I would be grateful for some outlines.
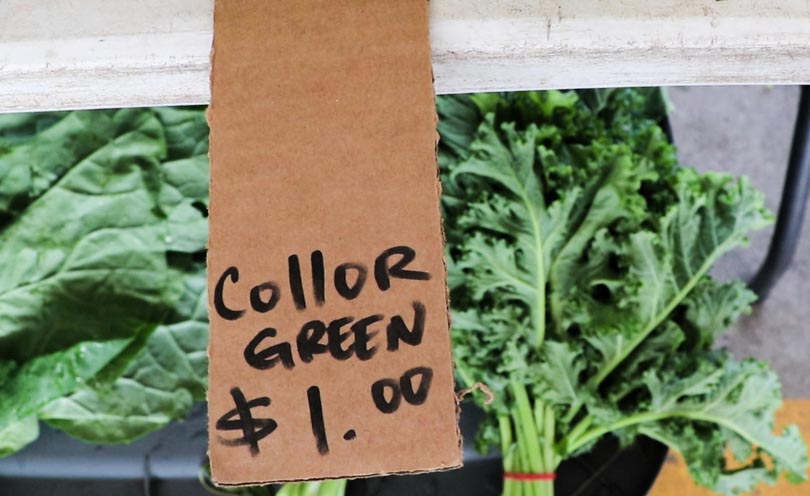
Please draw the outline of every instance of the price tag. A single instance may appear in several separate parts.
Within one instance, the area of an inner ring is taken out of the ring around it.
[[[435,147],[437,138],[426,0],[216,0],[211,103],[211,189],[209,262],[210,364],[209,417],[210,455],[214,480],[221,486],[401,473],[458,467],[461,459],[451,356]]]

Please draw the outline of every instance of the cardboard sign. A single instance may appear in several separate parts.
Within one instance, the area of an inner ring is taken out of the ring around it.
[[[210,357],[209,428],[213,480],[223,485],[350,477],[459,467],[461,458],[452,367],[435,148],[437,137],[426,0],[220,0],[216,1],[211,104],[211,192],[209,261]]]

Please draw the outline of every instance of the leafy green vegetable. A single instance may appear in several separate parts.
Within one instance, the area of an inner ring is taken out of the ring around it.
[[[795,426],[773,433],[773,416],[781,401],[778,380],[765,364],[754,360],[737,361],[713,347],[715,340],[754,300],[741,282],[718,282],[708,272],[724,252],[746,243],[746,234],[771,222],[760,195],[745,180],[678,167],[674,149],[657,123],[666,106],[657,90],[586,90],[450,96],[438,98],[441,171],[458,380],[468,386],[483,381],[497,393],[479,438],[482,448],[500,447],[506,472],[551,473],[563,459],[587,450],[608,433],[627,443],[643,433],[682,452],[696,481],[727,494],[738,494],[785,473],[794,481],[805,478],[807,451]],[[208,130],[202,110],[187,108],[32,114],[0,117],[0,457],[17,451],[38,436],[38,418],[87,442],[126,443],[185,415],[194,402],[205,397],[207,331],[204,254],[208,231]],[[281,494],[343,494],[345,481],[287,485]],[[505,481],[505,495],[551,496],[553,483]],[[725,462],[728,449],[737,463]]]
[[[625,443],[644,433],[682,452],[696,481],[732,495],[761,481],[772,481],[784,470],[795,480],[806,476],[807,450],[795,427],[773,434],[773,413],[780,403],[779,382],[763,363],[751,360],[736,362],[728,354],[712,349],[715,338],[749,306],[754,296],[738,282],[720,283],[710,278],[709,269],[722,254],[747,242],[746,234],[771,222],[760,194],[745,180],[678,167],[673,148],[656,122],[664,107],[658,92],[647,90],[580,91],[442,97],[439,101],[441,145],[439,155],[443,182],[455,351],[459,380],[467,385],[482,381],[496,392],[497,401],[484,407],[490,416],[479,438],[483,448],[501,447],[506,472],[553,473],[560,461],[590,448],[602,436],[612,433]],[[553,495],[553,483],[505,481],[504,495]],[[725,465],[725,447],[731,447],[742,468]]]
[[[127,442],[186,414],[193,401],[205,396],[207,325],[203,258],[207,236],[208,181],[207,130],[204,114],[200,109],[130,109],[126,110],[4,116],[0,119],[0,326],[0,434],[39,416],[80,438],[102,442]],[[8,446],[18,448],[35,437],[30,430]]]
[[[120,443],[129,441],[164,426],[172,420],[182,418],[191,408],[194,402],[204,398],[207,384],[207,344],[208,332],[205,266],[200,266],[186,278],[186,294],[178,303],[174,316],[155,330],[146,343],[145,349],[129,363],[126,372],[111,384],[84,387],[69,395],[52,402],[40,410],[40,417],[49,424],[77,438],[93,443]]]
[[[119,339],[108,341],[79,343],[67,349],[31,359],[21,366],[13,367],[8,361],[4,371],[5,379],[0,382],[3,394],[0,398],[0,423],[4,428],[37,413],[40,408],[52,400],[76,390],[84,383],[94,378],[120,354],[124,352],[131,340],[127,339]]]
[[[307,482],[301,483],[285,484],[276,494],[276,496],[342,496],[346,492],[347,480],[328,480],[330,481]]]
[[[154,136],[161,130],[156,119],[142,114],[126,124],[133,126],[110,143],[74,164],[60,176],[35,179],[27,184],[24,199],[10,204],[31,202],[10,221],[0,234],[0,358],[24,361],[41,354],[63,349],[77,342],[129,336],[144,322],[159,322],[180,289],[166,263],[165,250],[166,224],[153,206],[160,184],[158,157],[164,152],[163,142]],[[11,155],[0,158],[0,170],[20,170],[19,163]]]
[[[4,457],[13,454],[26,446],[38,438],[39,434],[39,426],[36,415],[32,415],[10,424],[0,431],[0,457]]]

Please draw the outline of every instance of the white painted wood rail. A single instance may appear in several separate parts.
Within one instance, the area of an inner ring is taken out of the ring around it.
[[[431,0],[431,32],[437,93],[500,90],[641,85],[761,83],[810,83],[810,0]],[[213,0],[0,0],[0,112],[34,110],[207,103],[209,96],[208,82]]]

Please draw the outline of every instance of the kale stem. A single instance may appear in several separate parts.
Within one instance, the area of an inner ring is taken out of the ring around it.
[[[589,443],[598,439],[608,433],[626,427],[640,423],[660,420],[669,417],[678,416],[678,412],[665,411],[661,412],[643,412],[625,417],[607,426],[600,427],[596,427],[576,437],[572,437],[568,452],[572,452]]]
[[[503,459],[506,460],[514,442],[512,432],[509,416],[503,415],[498,416],[499,430],[501,442],[501,450],[503,455]]]
[[[581,404],[578,399],[570,406],[570,407],[567,413],[563,419],[563,423],[570,424],[573,420],[576,415],[579,411]]]
[[[545,337],[545,308],[546,304],[545,287],[546,282],[543,243],[541,236],[539,221],[531,208],[528,209],[532,213],[531,218],[534,233],[536,254],[535,255],[535,260],[537,275],[535,284],[537,293],[536,300],[536,305],[534,309],[533,321],[535,330],[535,348],[540,351]]]
[[[570,435],[568,454],[589,443],[596,440],[606,434],[622,428],[646,422],[653,422],[671,418],[684,418],[696,421],[718,424],[735,433],[752,444],[756,444],[756,439],[740,429],[726,417],[708,415],[703,412],[686,410],[666,410],[654,412],[647,411],[624,417],[607,426],[597,427],[575,437]]]
[[[531,470],[528,462],[527,445],[521,424],[520,415],[517,410],[513,410],[512,415],[513,422],[515,426],[516,462],[513,469],[517,472],[527,472]],[[535,496],[532,489],[525,482],[519,481],[514,481],[519,493],[528,496]]]
[[[499,432],[501,443],[502,461],[504,473],[508,473],[515,470],[514,461],[512,428],[510,419],[508,415],[498,415]],[[504,479],[503,496],[519,496],[519,489],[516,485],[516,481],[509,479]]]
[[[317,496],[344,496],[346,491],[347,481],[344,479],[339,479],[337,480],[330,480],[321,482],[317,492]]]
[[[535,264],[537,273],[535,283],[537,293],[536,300],[536,306],[534,309],[533,321],[535,332],[535,348],[539,350],[541,348],[545,335],[545,315],[546,297],[545,293],[546,279],[544,253],[544,248],[541,230],[540,218],[535,210],[535,206],[524,191],[520,196],[529,214],[531,224],[533,233],[535,253]]]
[[[542,467],[541,448],[539,444],[539,438],[529,398],[524,385],[513,381],[512,386],[513,393],[517,409],[519,423],[517,427],[518,432],[522,431],[523,436],[527,442],[527,451],[529,468],[534,471],[539,471]]]
[[[555,416],[553,408],[549,405],[545,405],[545,412],[543,417],[545,426],[543,430],[545,443],[544,444],[545,466],[546,470],[555,470],[557,465],[556,455],[554,450],[555,444]]]
[[[537,433],[537,438],[540,444],[538,447],[539,449],[540,467],[539,473],[547,473],[547,464],[544,455],[544,450],[545,446],[542,444],[545,437],[544,429],[545,427],[545,423],[544,419],[545,411],[543,403],[535,398],[533,410],[533,420],[535,424],[535,429]],[[548,496],[546,487],[543,485],[542,481],[539,481],[533,485],[536,485],[536,491],[539,496]]]
[[[464,387],[472,387],[474,383],[473,376],[465,367],[456,364],[455,369],[456,373],[461,381]]]
[[[539,434],[542,439],[542,456],[543,464],[542,473],[554,473],[558,464],[557,457],[555,453],[555,413],[551,405],[545,405],[540,401],[535,398],[535,418]],[[541,496],[554,496],[554,488],[553,481],[539,481],[539,487]]]
[[[592,416],[587,415],[575,425],[561,442],[560,445],[564,453],[567,455],[571,454],[575,450],[570,448],[570,443],[580,437],[584,431],[588,429],[593,420]]]
[[[511,384],[512,395],[515,402],[515,408],[513,412],[519,448],[523,456],[526,470],[531,473],[542,473],[544,469],[542,454],[542,449],[530,400],[526,390],[525,385],[513,380]],[[527,482],[525,486],[529,495],[541,496],[539,485],[535,482]]]
[[[545,439],[545,421],[544,417],[545,413],[545,409],[542,402],[535,398],[533,409],[534,420],[538,438],[543,443]],[[541,468],[538,473],[547,473],[547,462],[544,451],[546,445],[543,445],[540,452]],[[548,496],[547,488],[543,484],[541,480],[536,483],[538,495],[541,496]]]
[[[545,423],[544,419],[545,411],[542,401],[535,398],[534,405],[534,416],[536,427],[537,432],[539,437],[545,438]]]

